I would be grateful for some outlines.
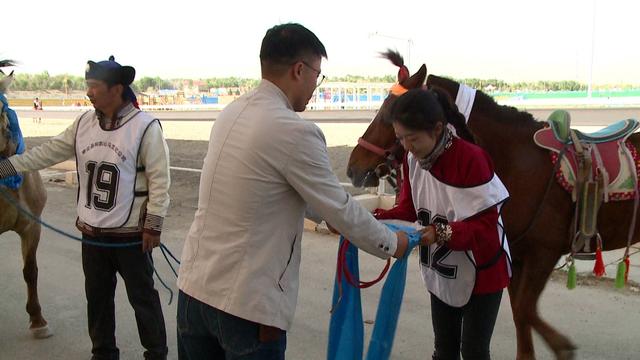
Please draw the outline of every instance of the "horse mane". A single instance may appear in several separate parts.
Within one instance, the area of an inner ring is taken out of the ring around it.
[[[531,114],[525,111],[521,111],[513,106],[503,105],[498,104],[493,98],[485,93],[481,90],[476,90],[476,96],[474,106],[474,108],[489,114],[497,121],[506,122],[518,122],[525,124],[539,125],[540,122],[535,119]],[[427,87],[435,86],[450,90],[455,101],[455,95],[453,92],[460,87],[460,83],[454,80],[444,77],[433,75],[429,75],[427,82]]]

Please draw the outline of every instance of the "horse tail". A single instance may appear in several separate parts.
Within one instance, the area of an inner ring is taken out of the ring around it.
[[[434,93],[443,110],[444,115],[448,123],[452,124],[454,127],[458,136],[467,141],[475,144],[474,138],[467,126],[465,116],[458,111],[458,108],[452,100],[448,93],[442,89],[437,87],[432,87],[430,90]]]

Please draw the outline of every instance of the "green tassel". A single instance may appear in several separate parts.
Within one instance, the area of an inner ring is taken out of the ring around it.
[[[624,261],[622,261],[618,264],[617,271],[615,282],[615,288],[620,289],[624,288],[625,284],[625,278],[624,280],[626,269],[626,265]]]
[[[572,261],[569,267],[567,278],[567,288],[569,289],[573,289],[576,287],[577,281],[577,274],[575,266],[573,262],[574,261]]]

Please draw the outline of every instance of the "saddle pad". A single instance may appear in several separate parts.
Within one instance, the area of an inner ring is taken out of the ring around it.
[[[590,133],[586,133],[576,130],[575,130],[580,140],[590,143],[604,143],[621,139],[625,139],[638,128],[640,124],[634,119],[627,119],[618,121],[600,130]]]

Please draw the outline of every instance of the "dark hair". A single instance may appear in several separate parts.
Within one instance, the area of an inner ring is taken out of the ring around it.
[[[456,130],[458,136],[470,142],[475,143],[472,135],[466,125],[466,120],[446,92],[439,88],[435,87],[429,90],[425,90],[420,88],[412,89],[408,91],[396,100],[391,109],[391,117],[393,122],[397,122],[409,129],[429,132],[433,131],[437,123],[441,122],[445,125],[452,124]]]
[[[294,23],[287,23],[274,26],[267,31],[263,39],[260,52],[260,60],[263,65],[290,65],[304,57],[314,56],[327,58],[327,54],[324,46],[315,34],[300,24]]]

